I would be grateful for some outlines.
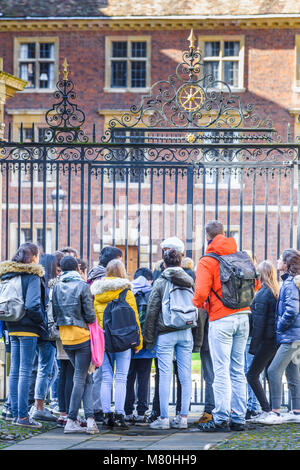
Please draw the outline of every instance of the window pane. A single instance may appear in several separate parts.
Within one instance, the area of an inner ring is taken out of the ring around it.
[[[21,63],[20,66],[19,72],[20,78],[28,82],[26,86],[26,88],[35,88],[35,63]]]
[[[112,61],[111,80],[111,87],[127,87],[127,61]]]
[[[225,41],[224,44],[224,56],[239,56],[240,42],[238,41]]]
[[[132,61],[131,64],[131,87],[145,87],[146,85],[146,62],[144,61]]]
[[[211,61],[207,62],[204,62],[204,74],[206,77],[206,79],[204,81],[204,86],[208,86],[210,82],[209,83],[207,79],[209,74],[210,77],[208,78],[211,78],[211,75],[214,79],[215,80],[219,80],[219,62],[215,61]]]
[[[53,88],[54,86],[54,64],[50,63],[45,63],[41,62],[39,65],[40,70],[39,81],[39,87],[42,88]]]
[[[52,43],[40,43],[40,58],[54,58],[54,44]]]
[[[35,43],[24,43],[20,44],[20,59],[36,58],[35,57]]]
[[[112,41],[112,57],[116,58],[120,58],[127,57],[127,42],[125,41],[119,42],[114,41],[113,43]]]
[[[28,128],[23,128],[23,142],[32,142],[33,133],[32,131],[32,127]],[[21,139],[21,129],[19,130],[20,136],[20,141]]]
[[[205,42],[205,46],[204,55],[206,57],[210,57],[219,56],[220,52],[220,42],[218,41],[213,41],[209,42]]]
[[[132,42],[131,44],[132,48],[131,55],[133,57],[146,57],[146,42]]]
[[[225,61],[227,62],[224,62],[224,81],[230,85],[236,87],[238,87],[238,62],[229,61]]]
[[[32,241],[31,236],[31,232],[30,228],[23,228],[21,229],[20,240],[21,244],[25,243],[30,242]]]
[[[135,183],[139,183],[139,180],[142,184],[144,182],[145,176],[142,167],[141,168],[140,166],[141,170],[133,168],[131,169],[130,176],[130,181]],[[138,130],[134,130],[130,132],[130,141],[134,143],[144,143],[145,139],[144,138],[144,131]],[[143,161],[144,159],[144,149],[135,148],[131,150],[131,161]]]

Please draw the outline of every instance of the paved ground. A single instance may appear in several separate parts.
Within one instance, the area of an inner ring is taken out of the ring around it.
[[[99,451],[99,457],[103,464],[105,459],[123,455],[139,455],[138,451],[144,451],[140,454],[147,457],[148,452],[152,459],[160,451],[169,451],[171,455],[179,455],[186,450],[190,456],[197,455],[197,451],[208,450],[300,450],[300,424],[295,424],[275,426],[248,425],[246,431],[237,433],[233,432],[227,433],[206,433],[198,432],[193,422],[199,414],[199,410],[192,410],[189,419],[189,430],[152,430],[147,426],[131,426],[128,431],[110,431],[100,426],[100,434],[96,435],[78,434],[64,434],[62,428],[55,427],[51,429],[45,427],[46,432],[36,434],[20,441],[18,443],[6,441],[3,450],[12,451],[34,451],[64,450],[73,451],[77,450],[84,451]]]

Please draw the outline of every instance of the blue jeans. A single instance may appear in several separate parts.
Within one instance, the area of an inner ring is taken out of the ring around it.
[[[230,419],[234,422],[244,424],[247,404],[247,383],[244,370],[244,361],[246,344],[249,333],[249,320],[247,314],[242,314],[236,313],[210,322],[208,335],[210,351],[214,370],[214,381],[213,386],[215,403],[215,407],[212,413],[215,424],[219,424]]]
[[[55,346],[49,341],[42,341],[37,343],[38,357],[38,367],[35,388],[35,394],[34,398],[40,400],[45,400],[47,396],[48,392],[51,375],[56,352]]]
[[[36,353],[37,337],[25,336],[10,336],[11,344],[11,364],[9,380],[9,393],[12,413],[14,418],[23,418],[28,416],[28,405],[29,389],[31,381],[31,377],[34,358]]]
[[[99,412],[102,408],[101,399],[101,393],[102,373],[102,366],[97,368],[96,368],[93,374],[93,400],[94,404],[93,407],[95,412]]]
[[[175,350],[179,378],[181,385],[181,407],[180,414],[186,416],[188,414],[192,391],[191,364],[191,360],[193,345],[193,338],[191,328],[184,330],[180,330],[164,334],[158,335],[157,346],[157,354],[159,370],[159,387],[160,409],[162,418],[168,418],[168,413],[170,388],[172,377],[172,369],[174,353]]]
[[[114,353],[109,353],[113,367],[116,362],[115,383],[115,394],[114,398],[115,404],[115,413],[124,415],[124,406],[126,394],[127,377],[131,359],[131,349],[126,350],[126,351]],[[109,413],[111,410],[111,396],[114,372],[113,371],[106,352],[105,351],[102,367],[102,374],[101,395],[102,409],[104,413]]]
[[[93,400],[92,396],[93,384],[93,380],[92,375],[88,373],[91,360],[91,351],[90,340],[83,345],[78,345],[78,349],[65,349],[74,368],[73,385],[69,407],[68,418],[75,420],[77,419],[79,409],[82,401],[86,419],[93,416]]]

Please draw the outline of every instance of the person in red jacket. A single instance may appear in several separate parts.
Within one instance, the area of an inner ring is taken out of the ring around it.
[[[196,307],[206,309],[209,317],[209,330],[208,337],[214,372],[214,381],[213,385],[215,404],[212,420],[206,423],[200,423],[198,426],[201,431],[214,432],[237,430],[243,430],[245,425],[246,403],[246,393],[247,383],[244,371],[244,356],[249,330],[249,319],[250,307],[237,310],[226,307],[218,297],[222,298],[222,290],[220,277],[219,262],[215,259],[208,257],[201,257],[197,266],[194,297],[193,302]],[[224,226],[218,221],[211,221],[206,224],[205,230],[208,244],[205,254],[214,253],[221,256],[237,252],[237,245],[235,239],[224,235]],[[217,297],[213,291],[219,296]]]

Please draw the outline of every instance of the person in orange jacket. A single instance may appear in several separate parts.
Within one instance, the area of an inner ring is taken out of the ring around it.
[[[246,393],[247,383],[244,370],[244,355],[249,332],[249,320],[250,306],[237,310],[226,307],[218,297],[222,297],[222,290],[220,277],[219,262],[215,259],[208,257],[201,257],[197,265],[195,287],[193,302],[196,307],[206,309],[209,317],[209,330],[208,337],[214,372],[214,381],[213,385],[215,404],[212,414],[214,418],[206,423],[198,423],[199,430],[209,432],[227,432],[233,430],[243,430],[245,425],[246,403]],[[235,239],[224,235],[224,227],[218,220],[207,222],[205,229],[208,245],[205,254],[212,253],[222,256],[237,252],[237,245]],[[213,291],[219,296],[216,296]]]

